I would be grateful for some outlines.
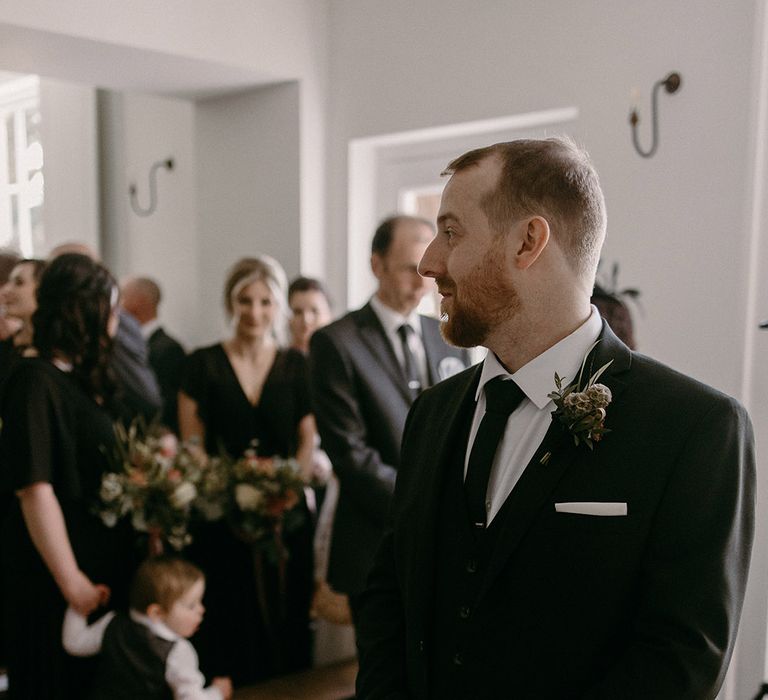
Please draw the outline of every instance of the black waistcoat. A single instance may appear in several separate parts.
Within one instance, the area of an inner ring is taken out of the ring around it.
[[[165,679],[166,661],[174,643],[156,636],[144,625],[134,621],[128,615],[118,614],[108,625],[104,634],[99,660],[99,668],[90,699],[96,700],[171,700],[172,692]]]
[[[472,641],[474,636],[482,633],[472,621],[479,591],[505,510],[500,511],[485,530],[477,530],[471,523],[464,496],[464,472],[465,450],[472,417],[471,412],[463,429],[464,438],[456,441],[458,448],[451,451],[451,464],[446,464],[437,522],[436,557],[434,588],[434,607],[430,664],[430,696],[436,700],[470,700],[482,684],[482,679],[477,677],[478,663]]]

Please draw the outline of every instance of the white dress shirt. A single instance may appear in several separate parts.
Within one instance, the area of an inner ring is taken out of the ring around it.
[[[526,397],[508,419],[503,437],[497,450],[489,479],[486,501],[487,523],[491,522],[506,500],[542,441],[551,423],[551,413],[555,407],[548,394],[556,389],[554,378],[555,372],[564,379],[566,385],[572,383],[579,371],[585,355],[592,344],[597,340],[602,328],[602,321],[596,308],[592,306],[591,315],[578,329],[532,360],[513,374],[509,374],[494,354],[489,352],[484,361],[476,397],[476,406],[465,457],[465,478],[472,446],[485,410],[484,384],[497,376],[512,378],[524,393]]]
[[[386,306],[375,294],[370,301],[371,306],[379,319],[401,367],[405,367],[405,362],[401,340],[398,330],[404,324],[409,325],[414,332],[408,335],[408,344],[415,361],[422,389],[429,386],[427,360],[422,337],[422,331],[421,318],[416,310],[407,316],[401,314]]]
[[[205,688],[205,678],[199,669],[197,654],[190,642],[173,631],[164,624],[132,609],[129,614],[133,620],[149,628],[152,633],[161,638],[174,643],[166,660],[165,679],[173,692],[174,700],[222,700],[222,695],[218,688],[212,686]],[[63,646],[67,652],[74,656],[93,656],[99,653],[106,628],[116,614],[113,610],[89,625],[86,618],[70,607],[66,611],[62,633]]]

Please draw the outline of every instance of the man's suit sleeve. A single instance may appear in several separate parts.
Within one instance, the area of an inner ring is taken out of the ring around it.
[[[310,358],[310,382],[315,415],[323,446],[343,484],[345,497],[358,500],[360,506],[382,522],[386,522],[394,489],[396,468],[383,462],[379,452],[367,443],[367,432],[354,386],[355,381],[348,357],[329,334],[319,331],[312,335]]]
[[[718,399],[684,442],[653,525],[646,556],[641,564],[638,614],[634,621],[634,644],[601,682],[583,697],[592,700],[648,700],[702,700],[715,697],[723,681],[733,647],[745,591],[754,527],[755,473],[752,428],[745,411],[733,400]]]

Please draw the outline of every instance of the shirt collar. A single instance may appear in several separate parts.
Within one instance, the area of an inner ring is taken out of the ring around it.
[[[370,300],[370,304],[388,335],[396,335],[398,330],[403,324],[407,324],[421,337],[421,323],[418,311],[414,309],[409,315],[405,316],[387,306],[379,299],[377,295],[373,295]]]
[[[145,340],[149,338],[160,326],[160,322],[158,318],[155,318],[141,325],[141,333]]]
[[[489,352],[484,361],[479,385],[476,394],[478,400],[485,384],[496,376],[508,377],[514,380],[529,400],[542,410],[550,401],[548,394],[555,390],[554,378],[555,372],[568,381],[575,377],[588,350],[597,339],[602,329],[602,321],[596,307],[592,306],[589,318],[572,333],[530,361],[516,372],[510,375],[493,352]]]
[[[147,627],[152,633],[159,637],[168,641],[176,641],[182,638],[161,621],[154,620],[145,614],[130,608],[129,614],[132,620]]]

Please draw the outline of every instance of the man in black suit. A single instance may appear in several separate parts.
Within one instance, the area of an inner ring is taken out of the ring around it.
[[[148,351],[148,361],[157,378],[162,396],[163,406],[162,417],[163,423],[178,433],[177,399],[186,354],[181,344],[165,332],[158,319],[158,309],[161,299],[161,291],[159,285],[152,279],[145,277],[136,277],[123,282],[121,293],[121,305],[141,326],[141,334],[146,340]]]
[[[605,230],[604,202],[596,174],[585,153],[564,138],[499,144],[467,153],[451,163],[438,217],[438,232],[421,261],[420,273],[436,279],[442,297],[443,335],[457,346],[485,345],[490,351],[484,362],[423,393],[411,409],[405,430],[391,525],[379,551],[359,608],[358,641],[361,656],[358,689],[359,700],[485,699],[702,700],[715,697],[723,681],[735,638],[745,589],[754,525],[754,466],[751,425],[737,401],[630,350],[616,338],[588,302]]]
[[[329,561],[328,582],[337,591],[349,594],[353,615],[378,543],[384,531],[395,482],[402,431],[410,405],[421,389],[464,369],[469,363],[465,352],[447,346],[441,338],[437,320],[417,313],[416,308],[431,284],[417,273],[417,265],[434,232],[426,220],[397,215],[382,222],[373,238],[371,264],[379,286],[369,303],[314,333],[310,342],[311,383],[319,434],[341,485],[334,523]]]

